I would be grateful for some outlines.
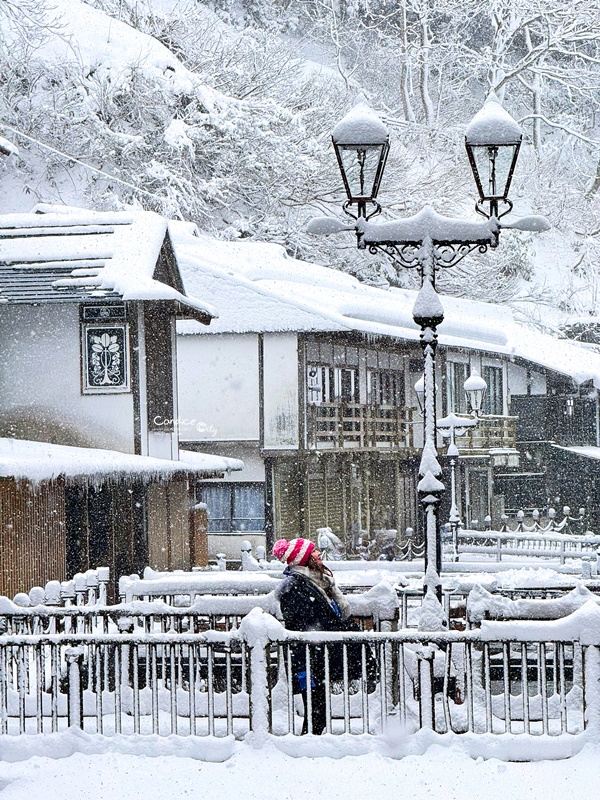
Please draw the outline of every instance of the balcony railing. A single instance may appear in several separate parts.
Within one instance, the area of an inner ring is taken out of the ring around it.
[[[307,445],[309,449],[328,449],[332,450],[361,449],[414,448],[413,419],[414,409],[389,405],[375,406],[355,403],[323,403],[307,406]]]
[[[351,449],[416,448],[421,446],[422,430],[422,419],[416,409],[389,405],[374,406],[366,404],[334,403],[322,403],[317,405],[310,404],[307,408],[307,448],[312,449],[344,450]],[[469,429],[465,435],[457,438],[456,442],[461,454],[484,454],[493,449],[515,449],[517,417],[493,416],[482,417],[477,426]]]
[[[517,417],[495,416],[487,415],[480,419],[478,425],[468,429],[464,436],[456,437],[456,444],[461,454],[486,453],[493,449],[516,449],[516,431]]]

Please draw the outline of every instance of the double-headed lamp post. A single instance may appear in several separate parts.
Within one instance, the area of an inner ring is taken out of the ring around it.
[[[376,223],[369,221],[382,210],[376,200],[389,150],[389,134],[385,125],[362,98],[334,128],[332,138],[347,196],[343,209],[353,220],[352,225],[331,217],[321,217],[310,221],[307,230],[314,235],[332,234],[347,230],[355,230],[358,248],[376,254],[379,250],[390,256],[396,268],[418,269],[421,285],[413,309],[413,319],[420,328],[424,362],[424,441],[420,464],[418,489],[425,520],[425,570],[424,589],[441,597],[441,540],[438,510],[441,495],[444,490],[436,447],[435,360],[438,326],[443,320],[443,309],[435,289],[436,272],[441,268],[453,267],[474,249],[482,253],[497,246],[501,227],[509,227],[532,231],[546,230],[550,226],[542,217],[530,217],[502,226],[499,219],[512,208],[508,193],[522,137],[520,127],[503,108],[495,95],[491,92],[480,112],[473,118],[466,131],[466,146],[480,196],[475,209],[486,218],[482,222],[444,217],[427,206],[414,216],[388,222]]]

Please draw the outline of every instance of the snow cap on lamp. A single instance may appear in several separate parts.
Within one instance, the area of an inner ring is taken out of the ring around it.
[[[273,547],[273,553],[274,557],[290,566],[305,566],[315,548],[315,544],[309,540],[301,538],[297,538],[289,541],[282,539],[276,541]]]

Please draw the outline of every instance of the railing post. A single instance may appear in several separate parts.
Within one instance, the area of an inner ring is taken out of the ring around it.
[[[269,679],[267,665],[267,649],[272,642],[285,640],[286,634],[285,629],[276,619],[259,608],[255,607],[244,617],[239,627],[239,636],[246,644],[250,652],[250,730],[257,745],[261,747],[271,730],[271,709]]]
[[[600,732],[600,650],[598,645],[588,645],[583,648],[584,656],[584,703],[586,730],[597,737]]]
[[[434,652],[432,646],[427,646],[422,648],[417,654],[419,695],[419,722],[420,728],[435,730],[435,703],[433,679],[434,677]]]
[[[100,567],[97,569],[98,583],[98,603],[101,605],[106,605],[108,601],[108,593],[107,589],[110,578],[110,571],[109,567]]]
[[[75,727],[83,729],[83,690],[81,676],[81,668],[84,654],[83,647],[70,647],[65,650],[65,656],[67,661],[68,679],[68,723],[70,727]]]

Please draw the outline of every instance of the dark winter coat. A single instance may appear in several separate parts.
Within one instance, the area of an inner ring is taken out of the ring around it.
[[[286,577],[278,589],[278,597],[285,626],[290,630],[303,631],[340,631],[349,630],[324,594],[312,581],[303,575],[286,570]]]
[[[285,627],[290,630],[301,631],[341,631],[358,630],[354,623],[342,620],[323,592],[309,579],[303,575],[285,570],[286,577],[277,592]],[[292,645],[292,665],[294,681],[294,692],[298,693],[303,688],[301,675],[306,675],[307,669],[306,649],[304,645]],[[324,646],[320,645],[310,645],[310,668],[313,685],[324,682],[325,670]],[[331,680],[341,680],[343,676],[343,650],[341,644],[329,645],[329,671]],[[350,645],[348,649],[349,678],[360,677],[360,654],[357,658],[356,646]]]

